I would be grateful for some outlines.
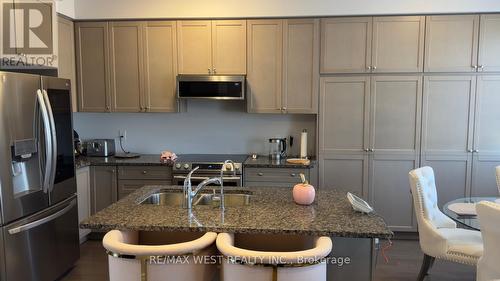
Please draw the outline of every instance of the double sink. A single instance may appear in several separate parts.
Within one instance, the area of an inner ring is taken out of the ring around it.
[[[185,200],[184,195],[182,191],[165,190],[161,190],[157,192],[152,194],[138,204],[172,206],[176,206],[181,207]],[[228,193],[227,191],[224,195],[224,202],[226,207],[232,207],[245,206],[250,204],[252,196],[251,194],[244,192],[234,192]],[[194,197],[193,202],[193,206],[220,206],[220,198],[219,194],[211,193],[200,193]]]

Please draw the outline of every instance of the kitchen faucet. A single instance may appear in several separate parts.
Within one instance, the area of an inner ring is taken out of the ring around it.
[[[192,174],[197,170],[200,168],[196,167],[189,173],[184,181],[184,185],[183,189],[184,193],[185,201],[186,202],[185,207],[190,210],[192,209],[193,202],[193,198],[200,192],[202,188],[210,184],[217,184],[221,185],[221,179],[217,177],[211,178],[206,179],[199,184],[198,185],[195,189],[195,190],[192,189],[191,178]]]
[[[210,184],[218,184],[221,186],[220,207],[224,211],[225,207],[224,188],[223,179],[225,167],[229,164],[234,175],[236,175],[235,163],[231,160],[226,160],[222,166],[220,172],[220,177],[215,177],[206,179],[199,184],[194,191],[192,188],[191,179],[192,175],[195,171],[199,169],[199,167],[195,167],[194,169],[189,172],[184,182],[183,191],[185,200],[183,206],[191,211],[193,203],[193,198],[206,186]]]

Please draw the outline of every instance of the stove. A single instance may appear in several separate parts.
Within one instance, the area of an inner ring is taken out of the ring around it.
[[[225,160],[232,160],[235,164],[235,169],[237,174],[241,174],[243,162],[247,159],[248,155],[234,154],[186,154],[184,155],[180,155],[176,161],[173,168],[174,173],[179,174],[186,174],[194,168],[199,167],[196,173],[220,173],[220,170],[223,168],[225,172],[231,172],[231,166],[222,167]]]
[[[192,184],[196,184],[208,178],[212,177],[219,176],[222,168],[224,171],[224,185],[233,186],[242,186],[242,169],[244,161],[248,158],[248,155],[236,154],[185,154],[179,156],[173,167],[174,184],[178,185],[182,185],[187,174],[194,168],[199,167],[199,168],[192,176]],[[235,171],[233,172],[230,165],[228,165],[223,167],[225,160],[232,160],[235,165]]]

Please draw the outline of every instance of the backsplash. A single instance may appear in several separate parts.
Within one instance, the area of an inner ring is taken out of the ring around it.
[[[308,155],[315,155],[316,143],[316,115],[310,115],[250,114],[246,112],[246,103],[239,101],[188,101],[187,112],[177,113],[74,113],[74,127],[82,139],[101,138],[116,138],[117,151],[119,150],[118,139],[119,130],[127,130],[127,135],[124,143],[125,149],[138,153],[157,154],[164,150],[171,150],[179,154],[196,153],[236,153],[249,154],[253,153],[268,154],[268,138],[279,136],[285,137],[294,136],[294,144],[289,154],[295,155],[299,154],[300,146],[300,134],[303,129],[307,129],[309,133],[308,144]]]

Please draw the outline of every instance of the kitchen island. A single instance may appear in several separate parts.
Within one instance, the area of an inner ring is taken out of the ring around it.
[[[167,192],[182,192],[182,186],[145,186],[130,195],[83,221],[80,227],[98,230],[110,230],[114,229],[125,230],[158,231],[192,231],[203,232],[207,231],[255,234],[286,234],[345,237],[356,238],[390,238],[392,234],[381,217],[377,215],[367,215],[353,211],[346,198],[344,193],[333,190],[318,190],[315,202],[310,206],[303,206],[294,204],[290,188],[265,187],[239,188],[225,188],[226,194],[237,192],[249,193],[251,197],[249,205],[229,207],[222,213],[219,208],[204,205],[194,206],[191,213],[179,206],[175,206],[148,204],[139,204],[151,195],[160,191]],[[204,192],[212,192],[208,188]]]
[[[330,236],[333,240],[333,256],[344,259],[348,258],[351,262],[347,264],[337,265],[333,264],[328,266],[328,280],[371,280],[379,239],[390,239],[393,235],[382,218],[376,214],[368,215],[353,211],[346,198],[345,193],[330,189],[317,190],[315,202],[310,206],[301,206],[293,203],[291,188],[250,187],[225,188],[226,194],[237,193],[251,194],[249,205],[228,206],[223,213],[219,208],[209,205],[194,206],[191,212],[179,206],[147,204],[140,204],[151,195],[160,192],[182,192],[182,186],[146,186],[81,222],[80,227],[103,231],[115,229],[127,230],[177,232],[203,232],[207,231],[262,235]],[[206,188],[205,192],[212,193],[212,188]]]

